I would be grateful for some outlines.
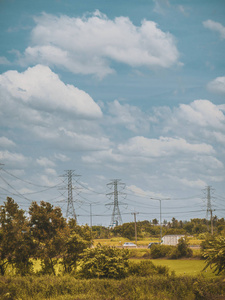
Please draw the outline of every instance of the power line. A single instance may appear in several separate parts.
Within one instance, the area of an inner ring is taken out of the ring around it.
[[[58,187],[59,185],[60,184],[53,185],[55,186],[50,186],[50,187],[45,185],[41,185],[35,184],[31,182],[24,180],[13,174],[12,174],[4,169],[1,170],[3,171],[9,175],[21,181],[30,185],[36,186],[39,187],[46,188],[46,190]]]

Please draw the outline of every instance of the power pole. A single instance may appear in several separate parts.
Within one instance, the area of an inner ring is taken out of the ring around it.
[[[162,207],[161,202],[163,200],[170,200],[170,198],[159,199],[157,198],[150,198],[150,199],[159,201],[160,203],[160,244],[162,241],[162,210],[161,205]]]
[[[213,236],[213,217],[212,213],[211,198],[211,187],[209,186],[207,186],[206,190],[207,188],[207,220],[208,218],[208,213],[210,213],[211,227],[211,233]]]
[[[135,212],[134,213],[130,213],[134,215],[135,231],[135,240],[137,246],[137,232],[136,219],[136,215],[139,213]]]
[[[72,182],[72,178],[75,176],[80,176],[74,174],[74,170],[66,170],[64,175],[60,176],[61,177],[66,177],[67,179],[67,186],[60,189],[67,189],[68,193],[67,204],[66,217],[72,216],[77,222],[77,217],[75,211],[73,201],[73,190],[74,188]]]
[[[92,240],[92,205],[90,202],[90,226],[91,238],[91,242]]]
[[[107,194],[107,196],[114,196],[114,202],[106,205],[114,205],[112,214],[110,227],[113,227],[118,225],[122,225],[122,219],[119,207],[118,195],[126,195],[123,193],[118,191],[118,186],[125,188],[125,184],[120,182],[120,179],[115,179],[106,185],[110,187],[110,186],[113,187],[113,192]]]

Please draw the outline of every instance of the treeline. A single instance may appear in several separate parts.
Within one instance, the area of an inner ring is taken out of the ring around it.
[[[70,273],[75,269],[80,254],[87,248],[91,246],[91,232],[89,226],[78,226],[73,218],[67,222],[63,216],[60,208],[54,207],[49,203],[42,201],[39,206],[36,202],[32,203],[29,209],[29,216],[24,212],[13,199],[8,197],[6,202],[0,208],[0,274],[4,275],[9,267],[14,269],[17,274],[24,275],[32,273],[34,260],[40,260],[41,264],[41,274],[56,274],[56,266],[60,265],[65,273]]]
[[[199,235],[207,233],[211,231],[211,226],[207,219],[194,218],[189,221],[179,221],[175,218],[172,218],[171,222],[164,221],[162,225],[162,234],[165,235],[172,234],[195,235]],[[94,238],[106,238],[118,236],[124,237],[133,240],[135,236],[135,225],[133,221],[129,223],[125,223],[122,225],[116,226],[115,228],[111,229],[101,226],[93,226],[92,230]],[[153,237],[160,237],[160,228],[158,220],[154,219],[153,221],[139,221],[136,223],[137,233],[138,238]],[[213,229],[215,234],[225,234],[225,222],[224,218],[219,219],[214,215],[213,222]]]

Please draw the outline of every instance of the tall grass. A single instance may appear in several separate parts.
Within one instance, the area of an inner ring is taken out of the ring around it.
[[[186,299],[184,300],[201,299],[209,300],[218,299],[224,299],[225,295],[225,286],[222,278],[210,279],[205,279],[201,277],[196,278],[185,276],[180,277],[172,276],[165,276],[155,275],[147,277],[131,277],[121,280],[98,279],[84,280],[78,280],[71,276],[64,276],[60,277],[56,276],[24,277],[0,277],[0,299],[4,300],[9,299],[38,300],[43,299],[66,300],[74,299],[97,300],[109,299],[120,300],[171,299],[175,300]]]

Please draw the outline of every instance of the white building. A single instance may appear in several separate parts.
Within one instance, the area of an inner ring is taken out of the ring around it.
[[[162,237],[162,244],[166,245],[170,245],[175,246],[177,245],[180,238],[185,237],[185,235],[164,235],[166,236]]]

